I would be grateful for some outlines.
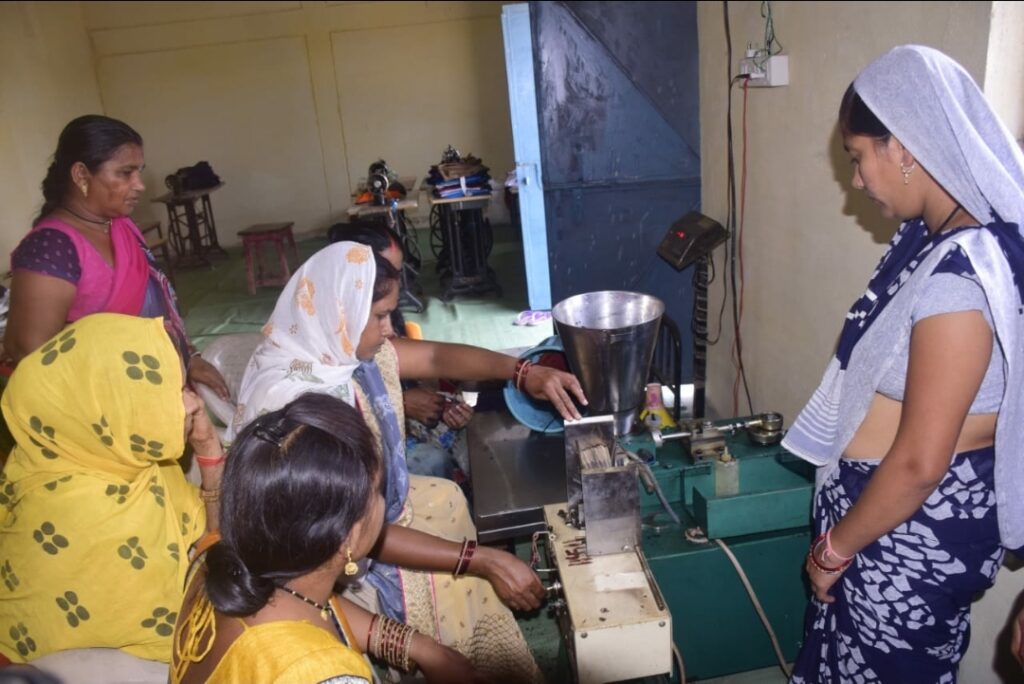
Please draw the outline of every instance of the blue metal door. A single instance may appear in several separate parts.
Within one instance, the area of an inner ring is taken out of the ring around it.
[[[530,309],[546,310],[552,307],[548,259],[547,232],[544,210],[544,196],[540,169],[541,161],[533,54],[533,42],[530,27],[529,5],[525,3],[503,6],[502,18],[510,108],[518,185],[518,197]]]
[[[692,377],[692,337],[689,331],[692,312],[692,269],[678,273],[656,256],[656,247],[671,224],[700,203],[698,56],[695,2],[530,2],[542,175],[552,299],[556,302],[579,292],[606,289],[637,290],[660,297],[684,334],[684,377]]]

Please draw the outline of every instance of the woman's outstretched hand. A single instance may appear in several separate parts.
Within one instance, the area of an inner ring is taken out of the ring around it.
[[[524,562],[510,553],[489,547],[479,545],[470,565],[470,572],[489,581],[499,598],[513,610],[527,612],[534,610],[540,607],[545,596],[545,590],[537,574]]]
[[[530,367],[525,380],[525,390],[532,398],[548,400],[565,420],[574,420],[582,418],[573,401],[573,396],[585,407],[588,403],[578,379],[572,374],[544,366],[534,364]]]

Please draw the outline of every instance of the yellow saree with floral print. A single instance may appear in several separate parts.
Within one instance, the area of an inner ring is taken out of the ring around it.
[[[99,313],[78,320],[18,364],[0,404],[16,443],[0,478],[0,651],[14,662],[29,661],[55,651],[92,647],[117,648],[137,657],[167,662],[170,656],[173,628],[182,597],[189,548],[205,528],[205,513],[195,487],[187,482],[177,460],[185,448],[182,365],[161,320]]]

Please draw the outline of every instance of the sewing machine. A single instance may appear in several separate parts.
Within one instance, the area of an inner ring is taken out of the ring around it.
[[[483,542],[537,533],[543,540],[549,603],[576,682],[593,684],[667,675],[673,670],[673,643],[680,649],[688,677],[706,678],[771,665],[775,659],[764,630],[733,567],[714,539],[724,540],[748,574],[789,660],[798,648],[806,599],[800,569],[808,543],[813,474],[808,466],[780,448],[783,417],[775,412],[721,421],[684,421],[673,431],[651,430],[636,424],[660,312],[657,299],[631,293],[612,302],[604,293],[589,293],[586,310],[599,312],[600,320],[559,304],[553,312],[568,360],[598,414],[565,424],[564,435],[534,434],[503,413],[479,414],[469,432],[476,522]]]

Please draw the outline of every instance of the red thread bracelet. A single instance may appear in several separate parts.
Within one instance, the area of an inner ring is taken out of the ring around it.
[[[221,464],[226,461],[226,456],[222,455],[218,457],[206,457],[195,455],[195,460],[201,467],[213,467]]]

